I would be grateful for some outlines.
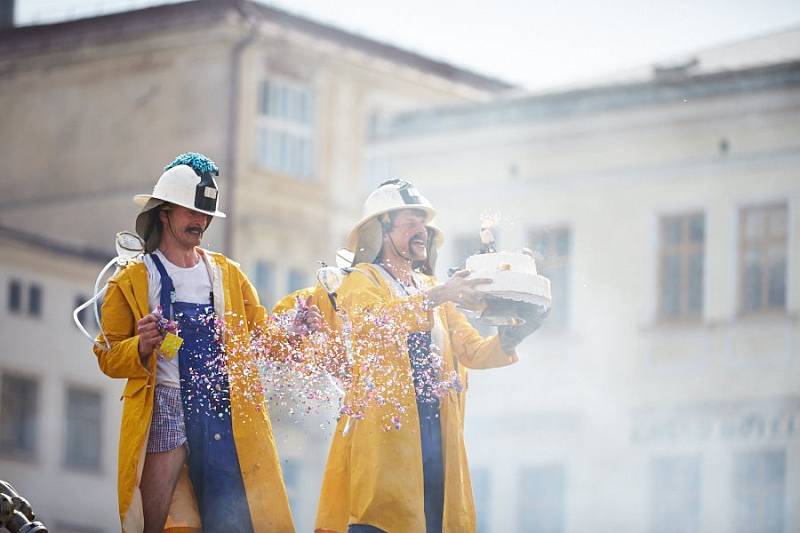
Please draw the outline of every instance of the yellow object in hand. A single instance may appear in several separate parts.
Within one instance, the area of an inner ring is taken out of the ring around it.
[[[167,333],[159,348],[158,353],[168,360],[172,360],[177,354],[183,343],[183,339],[177,335],[171,333]]]

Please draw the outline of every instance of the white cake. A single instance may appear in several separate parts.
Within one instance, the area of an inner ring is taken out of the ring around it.
[[[483,278],[492,279],[491,283],[483,284],[476,286],[477,290],[502,298],[542,305],[548,308],[551,306],[551,293],[550,280],[538,274],[533,256],[522,253],[499,252],[473,255],[467,258],[465,267],[471,273],[469,278]]]

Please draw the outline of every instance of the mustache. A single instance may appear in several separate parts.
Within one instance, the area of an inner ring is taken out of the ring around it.
[[[428,239],[427,235],[423,232],[419,232],[413,236],[408,240],[409,245],[415,240],[420,239],[423,243],[427,243]]]

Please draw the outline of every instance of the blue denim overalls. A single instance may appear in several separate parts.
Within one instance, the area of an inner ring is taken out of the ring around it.
[[[164,318],[176,320],[183,343],[178,353],[182,401],[188,448],[189,474],[198,504],[204,533],[227,533],[252,532],[252,525],[232,431],[228,376],[224,365],[220,341],[216,338],[213,291],[210,296],[210,304],[198,304],[175,301],[175,287],[158,256],[150,254],[161,276],[160,302]]]

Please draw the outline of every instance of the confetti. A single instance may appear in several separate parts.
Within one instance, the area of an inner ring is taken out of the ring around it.
[[[378,416],[385,431],[400,430],[409,408],[417,402],[436,402],[451,391],[461,392],[463,387],[455,371],[445,371],[441,351],[432,342],[430,350],[417,350],[419,343],[430,343],[430,333],[409,332],[396,317],[406,313],[422,311],[410,305],[392,311],[361,309],[349,314],[341,310],[336,313],[343,327],[337,328],[327,325],[317,332],[305,335],[296,334],[297,311],[302,312],[302,307],[273,317],[258,330],[249,332],[243,319],[228,314],[229,327],[212,315],[199,319],[216,324],[215,339],[226,347],[222,352],[211,345],[208,353],[198,353],[201,371],[192,372],[188,386],[195,404],[214,416],[230,411],[230,395],[236,395],[237,401],[253,403],[256,412],[263,412],[265,400],[271,404],[273,419],[281,420],[285,417],[296,423],[302,417],[321,417],[320,427],[326,429],[336,424],[336,418],[344,416],[356,421]],[[424,355],[409,359],[409,348]]]

